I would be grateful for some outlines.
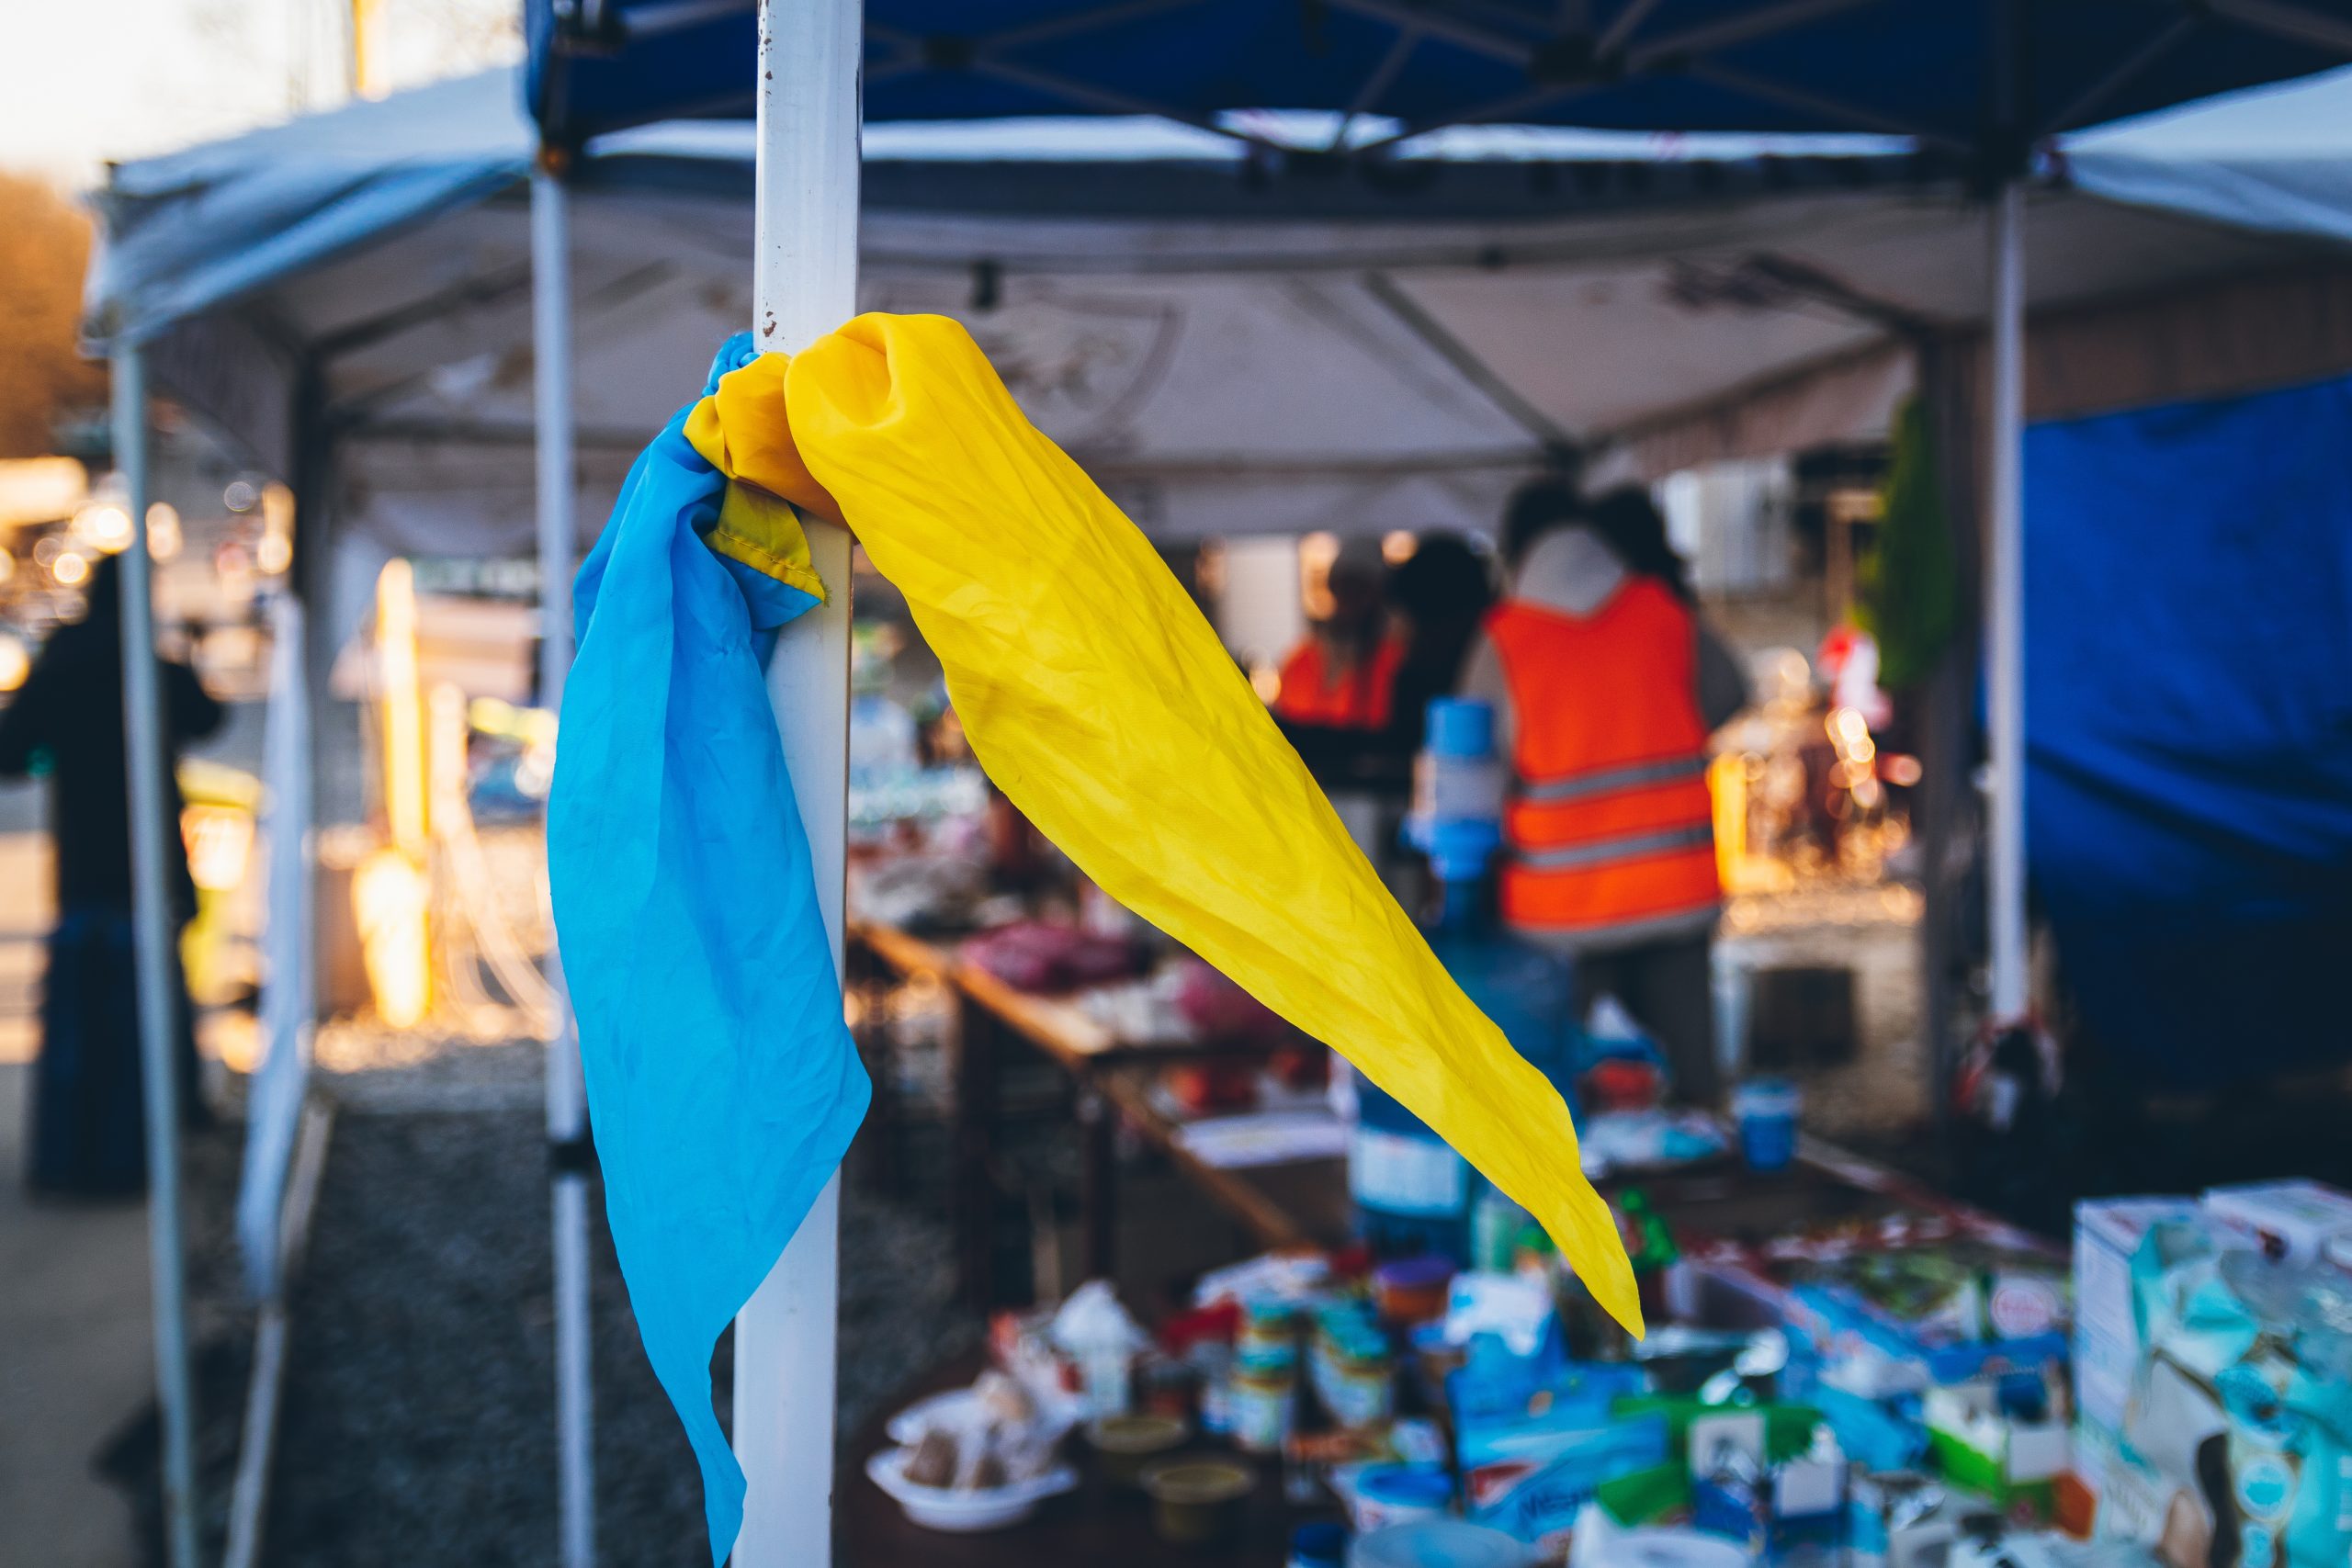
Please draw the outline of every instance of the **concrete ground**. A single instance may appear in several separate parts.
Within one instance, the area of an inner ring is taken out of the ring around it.
[[[27,1113],[43,943],[51,919],[47,842],[35,832],[0,832],[0,1562],[59,1568],[127,1568],[140,1561],[128,1503],[93,1467],[98,1449],[150,1398],[153,1388],[145,1210],[141,1202],[68,1205],[30,1200],[24,1188]]]

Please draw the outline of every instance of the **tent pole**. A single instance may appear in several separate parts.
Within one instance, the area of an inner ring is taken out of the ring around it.
[[[195,1420],[188,1354],[181,1214],[179,1134],[182,1088],[174,1044],[179,1023],[170,946],[174,939],[166,884],[164,832],[178,828],[170,818],[164,771],[168,767],[155,652],[147,512],[151,492],[143,354],[140,344],[125,344],[111,355],[113,448],[132,525],[131,540],[120,558],[123,694],[132,853],[136,1003],[139,1026],[148,1171],[153,1305],[162,1451],[164,1522],[169,1568],[197,1568],[192,1437]]]
[[[595,1559],[587,1195],[587,1132],[582,1065],[558,955],[548,959],[559,1007],[547,1047],[546,1112],[550,1160],[560,1562],[563,1568],[591,1568]],[[543,154],[531,178],[531,202],[537,546],[540,589],[540,702],[558,710],[574,645],[571,585],[576,534],[568,193],[560,173]]]
[[[1991,381],[1988,465],[1991,562],[1986,578],[1992,781],[1989,824],[1989,886],[1990,1016],[1997,1024],[2023,1018],[2029,1006],[2026,907],[2023,540],[2024,186],[2015,177],[2003,183],[1991,204]]]
[[[752,333],[761,349],[797,352],[855,313],[862,38],[861,0],[760,0],[756,93],[755,249]],[[750,1488],[734,1568],[822,1568],[831,1562],[840,1182],[837,1171],[736,1323],[733,1440]],[[768,671],[769,692],[811,855],[818,897],[838,975],[842,964],[846,818],[851,541],[846,530],[807,518],[813,562],[831,600],[784,627]]]

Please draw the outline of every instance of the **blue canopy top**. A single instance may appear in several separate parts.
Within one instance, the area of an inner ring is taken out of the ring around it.
[[[868,122],[1108,112],[1155,114],[1251,138],[1247,111],[1307,109],[1352,115],[1347,144],[1363,147],[1461,123],[1569,124],[1616,129],[1783,132],[1868,130],[1973,150],[2001,173],[2019,166],[2034,141],[2055,132],[2352,61],[2352,0],[865,0],[865,112]],[[756,22],[751,0],[526,0],[528,105],[550,145],[573,145],[598,132],[663,118],[748,113],[752,98]]]

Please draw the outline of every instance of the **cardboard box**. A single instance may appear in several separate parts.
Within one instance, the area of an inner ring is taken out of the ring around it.
[[[1582,1418],[1561,1423],[1540,1416],[1462,1426],[1455,1437],[1467,1517],[1473,1522],[1498,1529],[1542,1552],[1556,1554],[1565,1549],[1577,1514],[1606,1482],[1662,1465],[1669,1457],[1668,1421],[1660,1416],[1628,1418],[1603,1417],[1599,1425],[1585,1425]]]
[[[1926,1419],[1938,1470],[1954,1484],[1984,1497],[2012,1515],[2041,1518],[2049,1517],[2053,1480],[2067,1468],[2072,1450],[2069,1428],[2056,1421],[2023,1421],[2001,1414],[1996,1390],[1989,1384],[1931,1390],[1925,1400]]]
[[[2132,1297],[2131,1262],[2143,1237],[2159,1223],[2195,1222],[2201,1213],[2196,1201],[2183,1197],[2129,1197],[2086,1201],[2076,1205],[2074,1249],[2074,1358],[2076,1405],[2082,1418],[2109,1433],[2120,1433],[2141,1348]]]
[[[2331,1237],[2352,1233],[2352,1195],[2308,1179],[2217,1187],[2206,1192],[2202,1206],[2206,1216],[2273,1261],[2300,1263],[2318,1260]]]
[[[2170,1568],[2342,1568],[2352,1557],[2352,1396],[2340,1373],[2346,1338],[2323,1273],[2263,1261],[2266,1254],[2291,1258],[2312,1232],[2296,1227],[2330,1205],[2331,1194],[2297,1183],[2291,1191],[2233,1192],[2222,1201],[2228,1222],[2206,1207],[2188,1226],[2143,1226],[2136,1256],[2127,1257],[2126,1321],[2143,1325],[2118,1421],[2085,1407],[2077,1425],[2075,1472],[2098,1493],[2096,1533],[2104,1541],[2136,1542]]]

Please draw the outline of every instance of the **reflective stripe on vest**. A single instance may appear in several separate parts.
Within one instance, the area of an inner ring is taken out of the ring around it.
[[[1509,600],[1490,615],[1487,627],[1510,690],[1514,720],[1513,768],[1518,780],[1507,806],[1501,911],[1513,924],[1562,931],[1600,930],[1710,908],[1719,900],[1706,771],[1705,731],[1695,697],[1695,630],[1687,606],[1654,580],[1634,578],[1589,617]]]
[[[1519,782],[1512,793],[1518,800],[1536,805],[1564,804],[1645,785],[1703,777],[1708,764],[1702,754],[1599,769],[1589,773]]]
[[[1543,850],[1520,848],[1510,852],[1514,864],[1533,871],[1552,871],[1579,868],[1646,858],[1699,846],[1712,847],[1713,836],[1710,827],[1703,825],[1656,832],[1639,833]]]

